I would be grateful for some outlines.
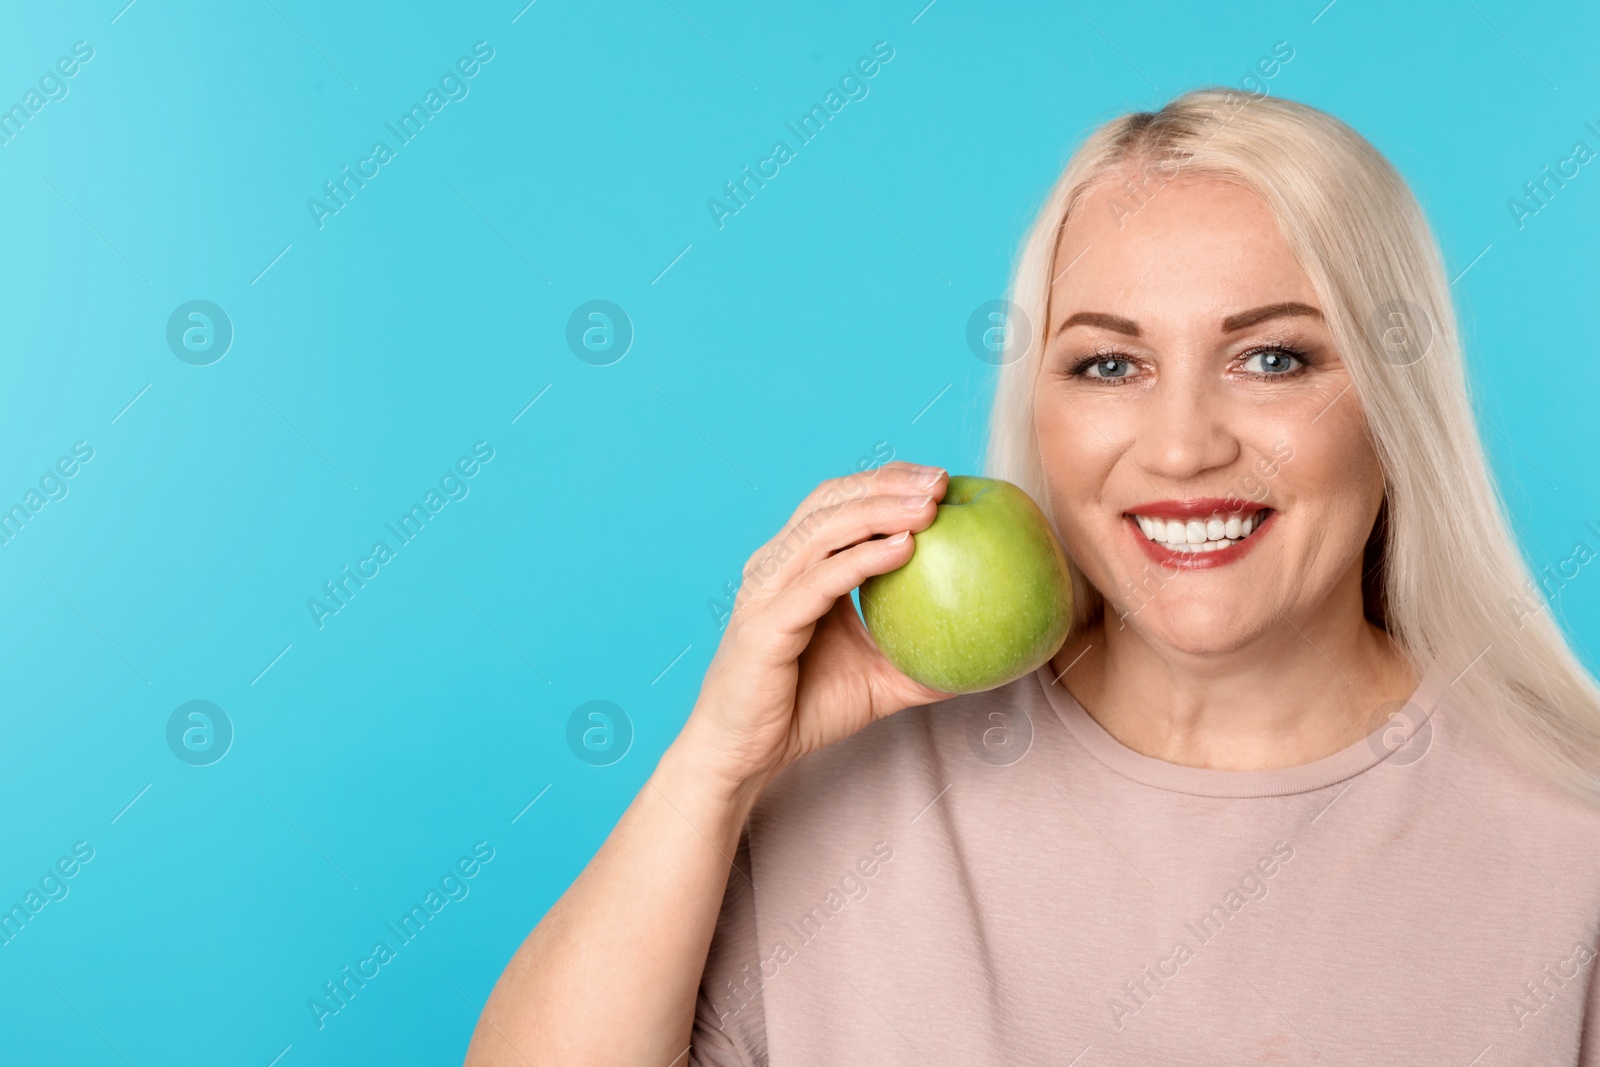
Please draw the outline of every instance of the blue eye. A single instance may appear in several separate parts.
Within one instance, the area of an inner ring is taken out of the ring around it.
[[[1105,357],[1093,360],[1083,365],[1080,372],[1084,377],[1111,379],[1126,377],[1132,368],[1129,360],[1113,357]]]
[[[1243,365],[1248,372],[1270,376],[1282,375],[1295,370],[1304,363],[1303,358],[1295,352],[1280,348],[1260,350],[1249,355]],[[1259,369],[1250,366],[1259,362]]]

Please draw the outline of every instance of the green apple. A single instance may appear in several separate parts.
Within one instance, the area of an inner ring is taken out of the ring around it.
[[[953,474],[931,525],[914,535],[914,550],[909,562],[894,571],[868,578],[859,589],[860,607],[868,630],[885,657],[907,676],[941,692],[956,694],[992,689],[1037,669],[1059,650],[1070,627],[1073,597],[1065,556],[1044,514],[1023,489],[1003,480]]]

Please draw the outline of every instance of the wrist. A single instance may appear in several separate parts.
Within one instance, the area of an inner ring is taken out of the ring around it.
[[[742,825],[771,775],[753,775],[732,767],[718,757],[713,747],[701,741],[691,722],[668,747],[659,759],[654,776],[678,795],[692,794],[728,812]]]

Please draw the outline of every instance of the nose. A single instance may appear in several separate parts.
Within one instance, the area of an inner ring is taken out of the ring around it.
[[[1173,485],[1190,481],[1209,470],[1225,467],[1236,460],[1241,450],[1233,413],[1223,392],[1202,375],[1178,371],[1161,376],[1152,390],[1140,399],[1141,414],[1135,429],[1135,439],[1128,455],[1152,478]]]

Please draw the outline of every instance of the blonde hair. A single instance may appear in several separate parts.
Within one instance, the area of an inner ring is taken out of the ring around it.
[[[1042,503],[1048,499],[1033,413],[1060,230],[1090,185],[1124,176],[1122,209],[1134,210],[1169,180],[1197,175],[1239,182],[1263,197],[1319,297],[1326,321],[1349,372],[1385,477],[1385,499],[1368,544],[1364,590],[1369,618],[1385,628],[1415,671],[1439,663],[1453,676],[1450,706],[1508,756],[1544,779],[1592,803],[1600,801],[1600,690],[1581,665],[1538,593],[1509,528],[1472,416],[1450,288],[1436,241],[1406,181],[1368,141],[1341,120],[1302,103],[1209,86],[1178,95],[1159,111],[1124,114],[1098,127],[1073,153],[1020,247],[1008,296],[1021,320],[1005,331],[985,471],[1019,485]],[[1104,614],[1105,600],[1072,563],[1075,632]]]

